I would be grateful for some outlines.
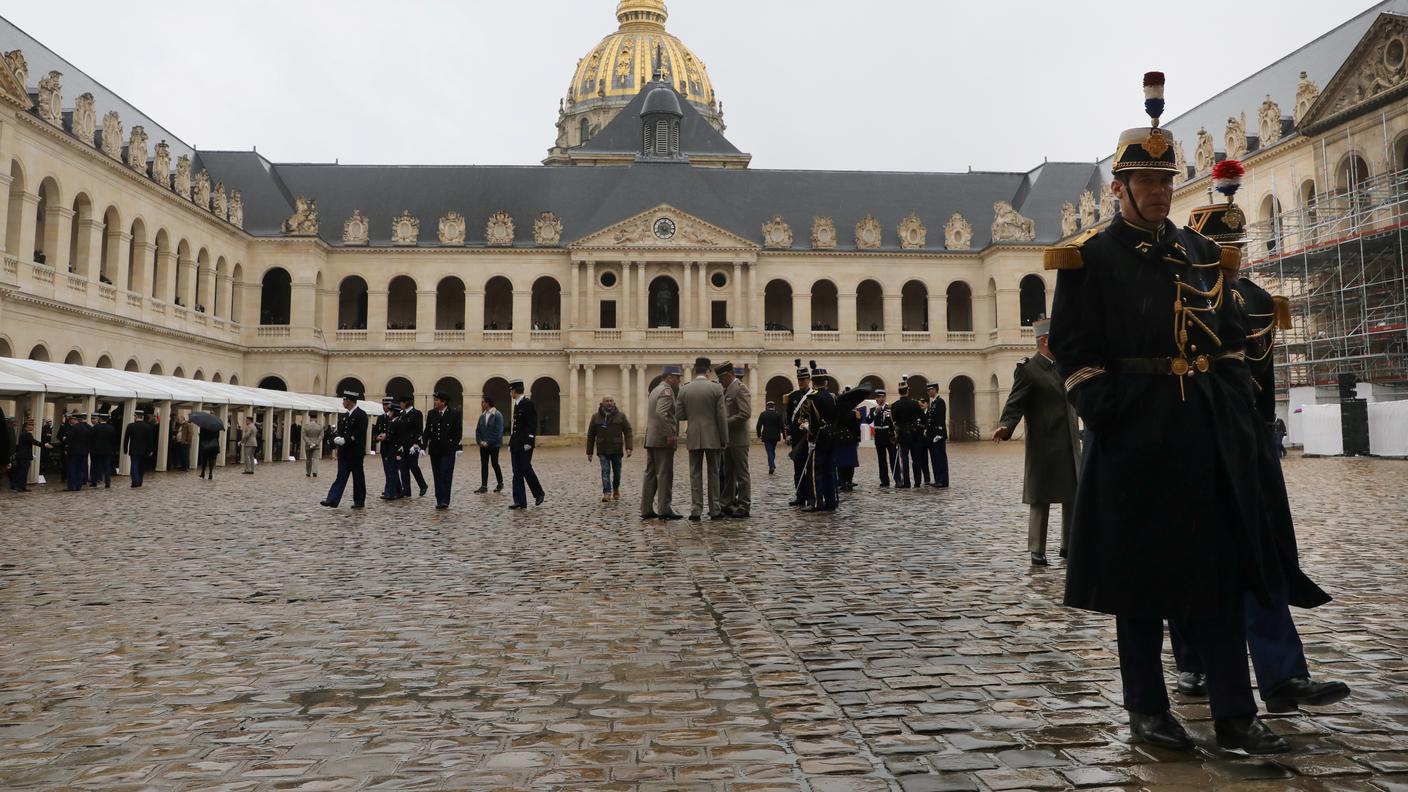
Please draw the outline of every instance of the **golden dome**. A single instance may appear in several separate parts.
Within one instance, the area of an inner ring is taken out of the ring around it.
[[[667,7],[663,0],[620,0],[616,13],[620,29],[606,37],[579,62],[567,95],[565,109],[568,114],[592,109],[624,107],[653,78],[657,51],[663,76],[718,129],[723,125],[715,101],[714,91],[703,62],[677,38],[666,31]]]

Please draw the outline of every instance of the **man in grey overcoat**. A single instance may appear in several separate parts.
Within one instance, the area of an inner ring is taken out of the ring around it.
[[[647,457],[641,496],[641,519],[681,519],[680,515],[673,510],[672,503],[674,455],[678,444],[679,426],[676,394],[683,371],[679,365],[665,365],[662,371],[662,381],[649,393],[644,445]]]
[[[694,379],[681,389],[679,419],[688,423],[687,446],[689,450],[691,485],[691,510],[689,518],[694,521],[701,521],[704,505],[704,473],[707,466],[708,478],[707,503],[709,516],[713,519],[720,518],[719,493],[720,453],[725,446],[727,434],[722,386],[708,378],[711,367],[710,359],[701,357],[696,359],[693,369]]]
[[[1049,344],[1050,321],[1042,319],[1033,323],[1038,354],[1021,362],[1016,368],[1013,387],[992,437],[994,441],[1008,440],[1022,419],[1027,420],[1023,502],[1029,505],[1028,548],[1032,565],[1047,565],[1045,550],[1050,504],[1060,503],[1062,507],[1062,536],[1060,556],[1065,557],[1069,545],[1080,455],[1080,446],[1075,412],[1067,398],[1064,382],[1057,373]]]
[[[752,436],[751,415],[751,394],[742,379],[744,372],[741,368],[735,369],[731,362],[724,362],[714,368],[724,391],[723,400],[727,433],[727,445],[723,453],[720,493],[722,502],[721,512],[724,517],[747,518],[751,513],[751,483],[748,454]]]
[[[301,426],[300,437],[303,447],[305,462],[305,477],[318,477],[319,465],[323,450],[322,446],[325,428],[316,412],[310,410],[307,421]]]

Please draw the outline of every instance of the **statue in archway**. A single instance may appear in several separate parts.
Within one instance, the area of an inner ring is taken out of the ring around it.
[[[650,325],[654,327],[678,327],[677,314],[677,302],[673,285],[666,282],[661,284],[654,290],[650,305]]]

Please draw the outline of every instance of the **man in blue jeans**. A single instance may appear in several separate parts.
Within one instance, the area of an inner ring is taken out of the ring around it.
[[[603,397],[598,411],[594,414],[588,427],[586,452],[589,462],[594,454],[599,455],[603,489],[602,502],[619,500],[620,479],[623,455],[629,457],[633,450],[633,436],[631,426],[624,413],[618,409],[611,395]]]

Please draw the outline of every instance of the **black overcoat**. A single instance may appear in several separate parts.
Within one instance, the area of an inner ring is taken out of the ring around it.
[[[1053,360],[1041,354],[1018,364],[1014,376],[1014,383],[998,423],[1011,434],[1024,418],[1027,422],[1024,453],[1025,463],[1022,502],[1028,504],[1074,503],[1077,486],[1077,472],[1080,461],[1080,447],[1075,410],[1068,401],[1063,380],[1057,373]]]
[[[1211,616],[1249,589],[1265,602],[1286,588],[1288,573],[1299,575],[1294,560],[1278,547],[1263,516],[1251,379],[1243,357],[1247,332],[1224,279],[1222,248],[1195,232],[1166,223],[1156,231],[1144,231],[1117,217],[1108,228],[1087,238],[1072,252],[1048,251],[1048,266],[1059,269],[1050,342],[1071,399],[1092,434],[1077,492],[1065,602],[1074,607],[1135,617],[1182,618]],[[1177,359],[1188,360],[1195,374],[1179,376],[1168,373]]]
[[[361,460],[366,454],[367,435],[369,419],[367,414],[359,405],[349,412],[340,415],[334,432],[334,437],[342,437],[345,441],[343,445],[337,448],[337,459],[342,460]]]

